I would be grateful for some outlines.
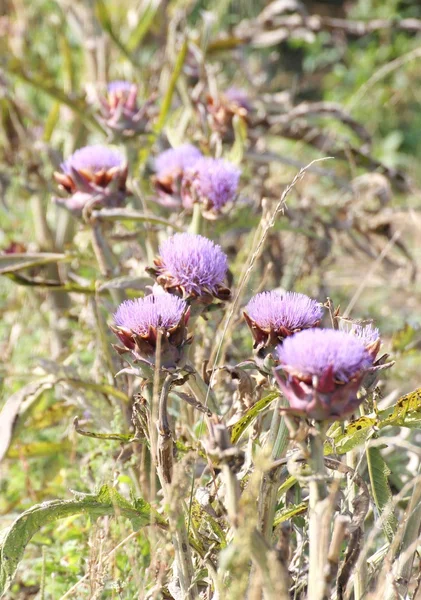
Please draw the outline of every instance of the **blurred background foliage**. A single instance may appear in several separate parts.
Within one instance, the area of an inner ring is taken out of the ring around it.
[[[241,203],[227,219],[208,224],[208,235],[221,242],[230,257],[234,281],[238,279],[259,220],[262,196],[272,206],[300,166],[325,155],[335,159],[316,165],[289,198],[287,216],[278,222],[247,292],[248,297],[259,288],[263,276],[266,288],[279,286],[306,292],[322,300],[328,295],[344,310],[352,300],[352,317],[374,319],[397,366],[387,374],[382,394],[386,404],[419,386],[419,351],[421,340],[421,290],[417,273],[420,258],[421,60],[420,34],[421,4],[416,0],[351,0],[266,2],[251,0],[194,1],[190,0],[3,0],[0,9],[0,249],[21,243],[26,251],[69,252],[68,261],[25,271],[31,277],[69,282],[91,288],[88,294],[57,294],[20,284],[9,275],[0,279],[0,383],[3,402],[36,378],[55,377],[62,385],[25,395],[26,409],[1,467],[0,524],[5,527],[19,512],[45,499],[63,497],[64,490],[90,491],[104,481],[129,489],[138,455],[129,455],[121,468],[118,443],[78,436],[71,425],[76,413],[95,431],[124,431],[124,399],[103,386],[115,386],[104,356],[103,327],[115,307],[106,293],[94,288],[101,279],[84,230],[50,200],[57,193],[52,175],[64,157],[86,143],[105,142],[108,137],[97,117],[97,99],[107,82],[116,78],[136,81],[143,100],[157,94],[149,132],[126,144],[132,179],[150,204],[152,157],[168,145],[189,139],[211,154],[218,150],[240,162],[243,170]],[[146,598],[153,597],[154,584],[162,578],[169,550],[153,535],[132,536],[126,522],[104,519],[94,527],[81,517],[69,517],[45,528],[33,538],[8,598],[134,598],[143,585]],[[205,97],[233,86],[245,88],[255,108],[245,136],[241,128],[213,138],[202,118]],[[145,236],[145,226],[129,222],[115,227],[113,242],[124,275],[142,279],[148,253],[135,247],[136,236]],[[246,327],[234,329],[234,341],[224,353],[232,364],[248,357],[252,348]],[[335,103],[336,109],[306,111],[303,128],[293,131],[291,111],[304,103]],[[408,459],[388,456],[397,489],[405,479]],[[288,21],[294,15],[319,15],[324,24],[306,26]],[[353,30],[353,23],[388,22],[363,34]],[[100,559],[126,537],[131,539],[105,564]],[[71,596],[65,593],[89,571],[90,575]],[[177,222],[177,217],[151,204],[155,213]],[[203,347],[203,358],[212,352],[211,342]],[[86,389],[80,382],[89,380],[93,387]],[[335,28],[329,19],[346,23]],[[338,116],[338,105],[349,118]]]

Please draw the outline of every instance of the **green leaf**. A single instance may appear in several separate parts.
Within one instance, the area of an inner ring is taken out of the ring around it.
[[[116,46],[121,52],[134,66],[139,67],[139,66],[133,55],[119,37],[116,32],[114,28],[112,23],[111,18],[104,0],[96,0],[95,5],[95,12],[96,16],[102,27],[108,34]]]
[[[138,24],[131,33],[127,45],[128,51],[133,52],[139,47],[143,39],[150,29],[153,23],[154,18],[158,10],[162,0],[146,0],[144,9],[142,13],[138,15]]]
[[[114,488],[104,485],[97,494],[76,494],[73,500],[57,500],[45,502],[35,506],[24,512],[14,521],[10,527],[0,533],[0,594],[4,594],[9,589],[26,546],[34,535],[45,525],[60,519],[79,514],[85,514],[94,519],[107,515],[122,516],[130,520],[135,530],[147,525],[153,520],[159,524],[164,525],[166,521],[151,508],[149,504],[141,499],[136,500],[133,504],[120,495]]]
[[[166,227],[170,227],[175,230],[182,231],[181,228],[167,220],[150,214],[146,214],[139,211],[127,208],[111,208],[109,209],[105,208],[101,210],[93,212],[93,218],[103,221],[128,221],[143,222],[158,225],[162,225]]]
[[[250,425],[259,415],[263,411],[275,400],[279,397],[279,392],[274,392],[263,398],[255,403],[231,428],[231,442],[235,444]]]
[[[343,454],[356,447],[365,443],[374,432],[385,427],[394,426],[412,428],[421,428],[421,387],[400,398],[395,405],[377,413],[363,416],[351,422],[345,428],[339,423],[334,423],[327,432],[327,440],[325,443],[325,456],[334,453]]]
[[[296,516],[300,515],[308,510],[308,502],[302,502],[297,505],[291,505],[279,511],[274,521],[274,527]]]
[[[0,255],[0,275],[11,273],[24,269],[42,266],[47,264],[60,262],[71,259],[70,257],[64,254],[54,253],[15,253],[13,254],[4,254]]]
[[[177,81],[181,73],[187,55],[188,47],[188,40],[187,37],[184,41],[176,60],[169,83],[168,87],[162,102],[157,122],[154,128],[155,133],[159,134],[164,126],[169,112]]]
[[[392,541],[397,527],[397,521],[392,509],[392,495],[388,479],[391,472],[381,455],[380,450],[377,447],[367,448],[366,453],[367,463],[371,486],[372,495],[377,508],[381,514],[386,510],[389,512],[388,516],[383,522],[383,526],[384,532],[390,542]]]
[[[15,444],[7,451],[7,458],[15,458],[26,457],[31,458],[38,457],[53,456],[65,453],[69,453],[72,449],[72,445],[70,441],[66,440],[61,442],[55,442],[41,441],[24,444]]]

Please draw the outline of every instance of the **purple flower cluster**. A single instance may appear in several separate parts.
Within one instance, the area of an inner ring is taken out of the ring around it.
[[[200,297],[202,301],[229,294],[223,284],[228,268],[227,258],[220,246],[203,236],[187,233],[179,233],[167,239],[159,248],[159,256],[155,261],[155,268],[154,272],[158,283],[168,290],[174,292],[187,298]]]
[[[120,96],[128,95],[134,88],[136,91],[136,85],[130,82],[123,80],[116,80],[109,83],[107,87],[108,94],[122,95]]]
[[[87,204],[93,203],[97,206],[113,207],[122,205],[126,196],[127,165],[123,156],[117,151],[106,146],[98,145],[90,145],[76,151],[65,161],[61,165],[62,172],[57,172],[53,175],[60,186],[70,197],[56,199],[57,203],[62,205],[76,216],[81,216],[84,209]]]
[[[153,180],[159,195],[159,202],[168,207],[183,207],[190,211],[194,203],[198,202],[203,206],[205,214],[214,216],[219,213],[224,206],[236,198],[241,170],[227,160],[204,157],[197,148],[189,144],[185,144],[176,148],[166,150],[156,157],[154,166],[156,174]]]
[[[365,374],[372,368],[374,359],[365,346],[363,341],[357,337],[348,333],[331,329],[308,329],[300,332],[288,338],[278,347],[279,369],[285,372],[286,376],[285,380],[276,372],[278,382],[289,402],[291,410],[297,414],[320,420],[343,418],[354,411],[362,400],[356,395]]]
[[[323,308],[319,303],[303,294],[293,292],[279,293],[274,290],[257,294],[251,299],[245,308],[244,313],[245,318],[253,334],[256,346],[264,345],[273,346],[281,340],[300,330],[316,327],[320,322],[323,315]]]

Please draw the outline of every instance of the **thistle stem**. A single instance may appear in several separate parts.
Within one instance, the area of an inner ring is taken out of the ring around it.
[[[330,528],[327,520],[330,502],[329,503],[326,481],[326,470],[324,462],[324,455],[323,444],[325,428],[323,424],[316,424],[316,429],[310,436],[310,454],[309,461],[312,473],[309,485],[309,561],[308,594],[308,600],[323,600],[325,593],[325,582],[324,573],[327,562],[329,547]]]
[[[200,234],[201,232],[202,220],[202,216],[201,207],[200,203],[197,202],[193,204],[193,213],[191,222],[189,228],[189,232],[195,234]]]

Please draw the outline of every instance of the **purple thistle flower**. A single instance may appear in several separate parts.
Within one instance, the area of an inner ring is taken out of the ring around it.
[[[186,297],[201,297],[202,301],[212,301],[213,296],[222,299],[228,299],[229,291],[222,285],[228,270],[227,257],[219,245],[202,236],[188,233],[179,233],[167,239],[159,248],[159,256],[155,261],[156,268],[154,272],[157,278],[157,282],[165,288]]]
[[[245,89],[232,86],[225,90],[223,96],[231,103],[235,104],[240,107],[244,109],[248,112],[251,108],[250,97]]]
[[[127,166],[125,159],[119,152],[106,146],[98,145],[84,147],[76,151],[65,161],[61,165],[62,172],[54,172],[54,177],[62,189],[71,195],[67,199],[57,198],[56,202],[62,205],[77,216],[81,216],[85,206],[92,201],[96,207],[101,206],[113,207],[122,205],[127,194],[126,190]]]
[[[207,157],[203,157],[196,162],[193,167],[187,171],[183,180],[181,194],[185,205],[189,206],[196,201],[202,203],[207,211],[220,212],[223,207],[228,203],[234,200],[237,194],[241,170],[227,160]]]
[[[293,292],[279,293],[274,290],[257,294],[251,299],[245,308],[244,315],[255,340],[255,347],[263,345],[268,346],[273,346],[281,340],[300,330],[316,327],[320,322],[323,315],[323,308],[318,302],[303,294]]]
[[[115,94],[128,94],[136,85],[130,82],[123,80],[114,80],[108,84],[107,89],[108,93]]]
[[[364,345],[371,355],[375,358],[377,355],[381,345],[380,333],[378,328],[374,328],[372,324],[364,325],[353,323],[350,327],[346,325],[342,326],[342,330],[347,332],[347,333],[356,337],[362,341]]]
[[[190,144],[184,144],[175,148],[171,148],[161,153],[156,157],[154,166],[158,178],[173,177],[174,175],[181,174],[188,168],[193,166],[198,159],[202,157],[202,153],[194,146]]]
[[[190,341],[187,335],[186,327],[189,317],[189,309],[187,303],[182,299],[167,293],[153,294],[134,300],[127,300],[120,305],[114,315],[115,326],[111,328],[123,344],[125,348],[116,348],[120,353],[131,352],[136,360],[153,364],[152,358],[155,354],[159,332],[161,332],[161,364],[165,367],[174,367],[181,360],[183,347]]]
[[[87,146],[75,151],[66,161],[60,165],[64,173],[71,176],[73,171],[85,171],[90,174],[95,175],[102,172],[106,173],[112,169],[117,169],[123,167],[125,163],[124,157],[118,152],[108,147],[100,145]]]
[[[114,319],[117,326],[130,330],[140,335],[144,336],[149,334],[150,329],[158,329],[169,330],[178,325],[187,308],[185,301],[177,297],[170,294],[151,295],[153,294],[134,300],[127,300],[121,304],[114,315]]]
[[[345,332],[331,329],[308,329],[300,332],[284,340],[283,344],[277,348],[280,367],[287,375],[285,382],[275,371],[279,385],[287,398],[294,413],[321,421],[330,419],[343,418],[355,410],[362,400],[356,396],[365,373],[373,367],[373,358],[360,339]]]

